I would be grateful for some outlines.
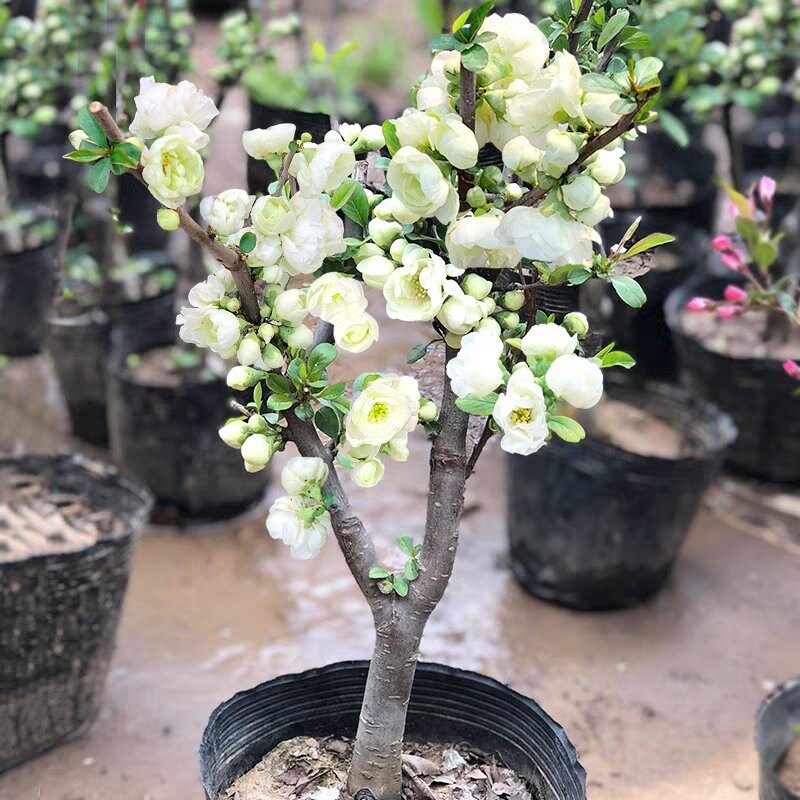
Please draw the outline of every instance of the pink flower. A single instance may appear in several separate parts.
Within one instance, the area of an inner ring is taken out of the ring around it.
[[[770,210],[776,191],[776,181],[768,176],[762,176],[759,181],[757,188],[759,199],[766,210]]]
[[[737,286],[732,285],[728,285],[724,292],[725,299],[731,303],[740,304],[744,303],[748,297],[747,292]]]
[[[717,316],[721,319],[729,319],[743,312],[744,310],[741,306],[729,305],[722,305],[717,308]]]
[[[719,252],[727,252],[733,250],[733,243],[730,237],[726,235],[717,235],[711,242],[713,249]]]
[[[787,375],[795,379],[800,380],[800,364],[792,360],[788,360],[782,363],[783,368]]]
[[[735,272],[740,272],[746,265],[745,255],[739,250],[734,248],[728,252],[721,253],[721,259],[725,266]]]
[[[686,309],[693,312],[701,312],[713,309],[716,305],[714,301],[710,299],[701,297],[693,297],[687,304]]]

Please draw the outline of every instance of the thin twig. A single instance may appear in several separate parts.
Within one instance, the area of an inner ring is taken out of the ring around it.
[[[587,19],[591,11],[593,4],[593,0],[582,0],[582,1],[570,27],[570,32],[568,44],[569,51],[573,56],[577,53],[580,42],[581,32],[574,30]]]
[[[466,470],[466,479],[470,477],[474,470],[478,460],[486,444],[495,433],[490,426],[490,419],[487,419],[480,437],[478,441],[475,445],[468,459]]]
[[[282,167],[280,173],[275,191],[273,192],[273,196],[277,197],[280,196],[289,177],[289,171],[292,160],[295,154],[289,150],[285,156],[282,163]]]
[[[614,36],[605,46],[602,51],[597,63],[596,68],[596,73],[603,73],[607,68],[621,39],[621,33]]]
[[[474,131],[475,125],[476,93],[477,89],[476,82],[476,74],[465,68],[462,63],[460,71],[460,85],[459,112],[465,125]],[[461,209],[465,211],[468,206],[466,199],[467,192],[473,185],[472,175],[460,169],[458,173],[458,190]]]

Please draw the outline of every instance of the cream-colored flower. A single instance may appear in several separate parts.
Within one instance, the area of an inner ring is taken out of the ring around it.
[[[357,461],[350,471],[350,475],[355,484],[363,488],[371,488],[378,484],[382,478],[384,473],[384,465],[378,458],[371,458],[361,461]]]
[[[193,123],[200,131],[204,130],[219,113],[213,101],[189,81],[181,81],[177,86],[155,81],[154,76],[140,78],[139,92],[134,101],[136,112],[129,128],[133,135],[146,139],[154,138],[170,127],[186,122]]]
[[[233,276],[227,268],[221,267],[204,281],[194,286],[189,292],[188,299],[191,305],[200,308],[204,306],[216,306],[228,295],[235,294],[236,288]]]
[[[464,124],[459,114],[445,114],[437,123],[431,134],[430,140],[433,147],[455,167],[462,170],[472,168],[477,162],[479,146],[474,132]]]
[[[348,177],[352,174],[356,161],[352,147],[340,139],[335,140],[325,141],[313,150],[310,160],[306,159],[302,153],[297,155],[292,161],[290,172],[296,177],[300,191],[305,197],[316,198],[323,192],[331,193]]]
[[[340,317],[334,324],[334,341],[340,349],[353,353],[362,353],[379,339],[379,331],[377,321],[370,315],[364,312],[359,315]]]
[[[561,217],[557,212],[547,215],[536,208],[519,206],[509,210],[505,215],[497,234],[500,240],[514,245],[523,257],[556,265],[573,263],[582,264],[590,261],[592,253],[592,245],[595,235],[591,229],[581,223]]]
[[[520,262],[520,254],[515,247],[499,240],[496,235],[503,218],[503,212],[498,209],[492,209],[484,215],[476,216],[471,212],[461,216],[448,228],[445,239],[447,250],[452,264],[461,270],[490,269],[507,269],[515,267]]]
[[[265,160],[272,155],[282,155],[288,152],[290,144],[295,138],[296,132],[296,126],[291,123],[281,123],[265,129],[254,129],[243,132],[242,143],[245,150],[252,158],[259,160]]]
[[[292,226],[280,235],[282,254],[282,265],[291,274],[311,274],[321,267],[325,258],[346,251],[343,222],[327,202],[319,199],[308,198],[296,193],[289,202],[292,215]]]
[[[312,485],[321,485],[327,480],[329,472],[328,466],[321,458],[297,456],[290,459],[283,468],[281,474],[281,484],[288,495],[301,495]]]
[[[367,306],[367,300],[364,294],[362,283],[354,278],[337,272],[329,272],[314,280],[309,287],[307,296],[309,313],[329,323],[348,322],[363,315]]]
[[[487,17],[481,28],[481,32],[495,33],[496,37],[482,44],[488,52],[491,60],[507,63],[511,69],[512,77],[530,83],[541,71],[549,55],[549,45],[545,36],[532,21],[520,13],[508,13],[504,15],[492,14]]]
[[[510,378],[505,392],[499,396],[494,408],[492,416],[503,433],[500,444],[503,451],[524,455],[529,455],[538,451],[545,443],[549,435],[546,414],[546,406],[542,389],[530,369],[524,367],[515,369]]]
[[[409,376],[386,375],[370,382],[353,401],[346,420],[345,431],[348,444],[352,447],[367,445],[383,446],[397,437],[412,431],[416,427],[419,408],[420,393],[416,380]]]
[[[329,512],[325,511],[308,525],[299,513],[309,508],[309,502],[299,497],[280,497],[272,504],[267,519],[266,526],[271,538],[283,541],[290,549],[291,558],[301,560],[308,560],[318,556],[333,531]]]
[[[201,214],[210,227],[218,234],[222,236],[228,236],[241,229],[253,206],[255,198],[242,189],[228,189],[215,196],[207,197],[202,200],[200,206]]]
[[[403,256],[403,265],[391,273],[384,282],[383,291],[387,306],[387,313],[390,318],[406,321],[428,321],[433,319],[441,308],[447,294],[448,280],[447,266],[442,258],[423,248],[410,245],[405,249]]]
[[[573,354],[561,355],[555,360],[546,373],[545,379],[550,389],[558,396],[574,407],[586,409],[590,408],[597,404],[602,397],[603,389],[603,379],[602,370],[593,362]]]
[[[251,219],[253,226],[258,233],[267,236],[274,236],[285,232],[294,222],[289,201],[286,197],[266,195],[258,198],[252,206]]]
[[[222,309],[210,306],[200,308],[190,307],[183,307],[176,321],[180,327],[179,334],[182,341],[201,347],[211,349],[223,358],[233,358],[237,350],[241,334],[238,318],[235,314]]]
[[[356,266],[358,271],[361,273],[365,284],[371,288],[379,290],[383,290],[385,284],[390,275],[394,272],[397,266],[393,260],[381,255],[374,255],[359,261]]]
[[[175,209],[182,205],[188,197],[198,193],[202,188],[204,177],[204,167],[202,159],[199,154],[183,136],[174,134],[160,137],[148,148],[144,149],[141,154],[142,174],[150,192],[164,206]]]
[[[450,287],[450,295],[443,304],[437,315],[437,319],[454,335],[463,336],[476,327],[487,314],[484,305],[485,301],[479,301],[463,292],[461,288],[453,282]]]
[[[447,364],[446,372],[450,379],[453,392],[459,397],[470,395],[482,397],[495,390],[503,381],[503,374],[500,364],[503,348],[503,342],[497,332],[488,328],[470,333],[463,337],[458,355]]]
[[[521,348],[526,357],[537,359],[554,359],[562,355],[573,353],[577,345],[577,337],[572,335],[562,326],[554,323],[534,324],[521,340]]]
[[[393,197],[408,211],[408,216],[399,222],[414,222],[422,218],[436,217],[439,221],[448,224],[454,219],[458,209],[458,197],[454,187],[443,175],[431,157],[411,147],[401,147],[393,157],[387,172],[387,180],[393,191]]]

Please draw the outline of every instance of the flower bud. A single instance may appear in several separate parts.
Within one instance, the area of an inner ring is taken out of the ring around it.
[[[524,193],[524,188],[517,183],[514,182],[506,184],[504,195],[507,200],[512,201],[520,199]]]
[[[503,329],[507,330],[511,330],[520,324],[520,317],[516,312],[504,311],[495,315],[495,318]]]
[[[283,367],[284,363],[284,358],[282,354],[274,344],[267,344],[262,351],[261,359],[265,369],[270,370],[274,370]]]
[[[178,214],[175,210],[167,208],[160,208],[157,212],[157,223],[162,230],[173,231],[177,230],[180,225],[180,218]]]
[[[236,355],[239,365],[250,366],[260,359],[261,355],[262,343],[256,334],[249,334],[241,340]]]
[[[46,126],[51,124],[55,121],[57,114],[56,109],[50,105],[43,105],[35,108],[31,116],[32,121],[38,125]]]
[[[486,194],[479,186],[473,186],[467,191],[466,198],[467,202],[472,208],[476,209],[484,207],[487,202]]]
[[[553,129],[549,131],[546,138],[547,146],[539,164],[540,168],[547,174],[554,178],[559,178],[564,174],[569,166],[577,160],[579,153],[579,148],[574,136],[567,132]]]
[[[609,198],[605,195],[600,193],[593,205],[583,210],[576,212],[575,216],[578,221],[590,227],[594,227],[602,221],[613,215]]]
[[[409,243],[407,240],[401,238],[395,240],[392,244],[389,251],[391,258],[398,263],[401,262],[403,254]]]
[[[462,336],[448,331],[444,338],[446,345],[454,349],[461,349],[461,344]]]
[[[748,297],[747,292],[738,286],[728,285],[724,291],[724,296],[727,301],[738,304],[744,303]]]
[[[483,169],[479,180],[479,186],[487,190],[491,191],[496,188],[496,186],[502,182],[502,171],[498,166],[492,165]]]
[[[266,466],[271,459],[274,453],[274,448],[273,441],[266,436],[258,433],[249,436],[241,446],[241,453],[246,465],[256,468],[251,471],[258,471]]]
[[[488,317],[490,315],[494,313],[497,308],[497,305],[494,299],[490,297],[487,297],[479,301],[482,310],[484,315]]]
[[[241,420],[237,420],[228,423],[218,430],[220,437],[225,444],[235,449],[240,449],[245,440],[247,439],[251,431],[247,423]]]
[[[713,300],[707,298],[697,297],[693,297],[687,304],[686,309],[693,312],[701,312],[710,310],[714,308],[716,304]]]
[[[711,244],[713,249],[718,252],[727,252],[733,250],[734,245],[730,237],[726,235],[717,235],[712,240]]]
[[[366,460],[356,462],[350,471],[350,476],[356,485],[365,488],[371,488],[381,481],[384,473],[384,465],[378,458],[371,458]]]
[[[227,385],[234,390],[243,391],[253,387],[257,383],[265,377],[265,373],[258,369],[240,365],[232,368],[229,372],[227,378]]]
[[[381,126],[374,124],[365,126],[362,130],[357,141],[359,148],[369,152],[376,152],[381,150],[386,145]]]
[[[396,270],[396,264],[391,260],[382,255],[375,255],[357,263],[357,269],[361,274],[366,285],[377,290],[382,290],[388,278]]]
[[[486,317],[478,323],[475,329],[478,330],[489,329],[499,337],[501,334],[501,328],[498,322],[492,317]]]
[[[76,129],[71,132],[68,137],[71,145],[75,150],[79,149],[81,143],[89,138],[87,134],[81,129]]]
[[[281,336],[288,346],[297,349],[306,350],[312,344],[313,338],[313,331],[307,326],[302,324],[293,328],[282,326],[280,330]]]
[[[429,422],[436,419],[438,412],[437,406],[433,401],[425,399],[422,403],[418,415],[419,419],[424,422]]]
[[[397,222],[390,222],[375,218],[370,221],[368,225],[368,231],[374,242],[380,247],[385,250],[389,248],[393,241],[402,235],[402,226]]]
[[[247,425],[250,431],[256,433],[264,433],[270,428],[264,416],[260,414],[254,414],[247,420]]]
[[[367,242],[359,247],[354,256],[354,260],[356,264],[371,257],[378,256],[384,256],[385,254],[384,250],[379,246],[372,242]]]
[[[461,287],[466,294],[471,296],[478,300],[482,300],[488,296],[492,289],[492,283],[475,273],[468,273],[463,279],[461,283]]]
[[[513,312],[518,311],[525,305],[525,293],[521,290],[514,290],[504,293],[502,300],[502,304],[505,309]]]
[[[338,132],[341,138],[346,144],[351,145],[355,143],[362,131],[360,124],[356,123],[351,124],[349,123],[341,123],[339,126]]]
[[[239,312],[241,308],[241,303],[238,298],[226,298],[221,301],[221,305],[227,310],[234,314]]]
[[[289,289],[280,294],[275,300],[272,311],[275,317],[291,326],[296,326],[303,322],[307,315],[307,300],[306,293],[299,289]]]
[[[275,327],[268,323],[262,323],[258,329],[258,335],[264,343],[269,343],[275,335],[276,331]]]
[[[596,202],[600,195],[601,191],[599,184],[587,175],[578,175],[561,188],[563,202],[571,209],[575,211],[580,211],[592,207]]]
[[[582,312],[570,312],[564,316],[563,325],[569,333],[576,335],[581,338],[587,334],[589,329],[589,325],[587,317]]]

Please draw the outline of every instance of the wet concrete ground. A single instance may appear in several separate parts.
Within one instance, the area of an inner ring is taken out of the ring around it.
[[[529,597],[516,585],[505,565],[504,459],[492,442],[470,482],[457,567],[447,594],[431,620],[422,648],[422,657],[484,672],[536,698],[567,730],[588,772],[592,800],[734,800],[756,796],[756,760],[752,743],[754,710],[769,686],[800,671],[800,530],[799,517],[765,509],[740,483],[720,483],[696,521],[670,584],[660,597],[638,610],[599,614],[571,613]],[[369,615],[332,541],[317,561],[292,562],[285,547],[266,536],[263,507],[244,519],[191,531],[147,530],[140,541],[101,717],[87,735],[0,777],[0,800],[201,800],[195,753],[210,710],[232,694],[274,676],[344,659],[369,657],[372,637]],[[22,449],[49,451],[76,446],[65,437],[66,424],[47,358],[14,361],[0,376],[0,453]],[[384,483],[374,491],[354,490],[355,504],[385,554],[398,534],[422,536],[428,444],[417,435],[408,464],[390,464]],[[242,183],[244,172],[236,139],[247,121],[242,94],[233,93],[216,136],[228,146],[216,150],[209,168],[209,192]],[[382,342],[362,356],[346,359],[351,376],[369,368],[401,368],[409,348],[420,340],[413,327],[381,319]],[[214,30],[201,26],[197,46],[207,54]]]

